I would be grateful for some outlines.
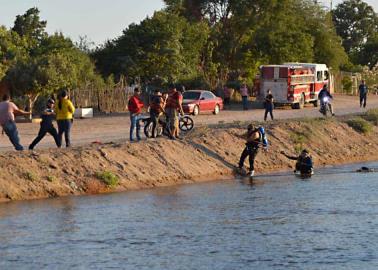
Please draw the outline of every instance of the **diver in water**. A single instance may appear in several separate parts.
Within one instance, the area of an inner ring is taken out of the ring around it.
[[[309,151],[305,149],[304,149],[299,156],[291,156],[287,155],[284,151],[281,151],[281,155],[282,154],[289,159],[297,161],[295,166],[295,170],[294,173],[299,172],[300,172],[301,175],[312,175],[313,173],[313,163],[312,158],[309,154]]]

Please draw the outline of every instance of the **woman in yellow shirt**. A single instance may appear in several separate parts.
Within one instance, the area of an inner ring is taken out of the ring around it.
[[[75,109],[72,103],[68,98],[67,94],[68,93],[64,90],[60,93],[58,102],[56,108],[56,116],[58,127],[59,143],[58,147],[61,147],[62,143],[62,136],[64,132],[65,137],[66,147],[70,147],[71,146],[70,135],[70,131],[72,126],[73,120],[73,116]]]

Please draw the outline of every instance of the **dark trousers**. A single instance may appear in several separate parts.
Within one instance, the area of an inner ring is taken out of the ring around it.
[[[243,111],[244,110],[248,110],[248,96],[242,96]]]
[[[15,122],[13,121],[9,121],[3,125],[3,129],[5,133],[8,137],[13,145],[17,151],[21,151],[23,150],[23,146],[20,143],[20,141],[17,128]]]
[[[273,107],[271,106],[267,106],[265,110],[264,120],[266,121],[267,120],[268,112],[270,115],[272,120],[274,119],[273,114]]]
[[[367,95],[360,95],[360,107],[362,107],[363,105],[364,109],[366,107]]]
[[[54,139],[57,146],[60,147],[61,144],[60,143],[58,133],[54,126],[52,125],[44,125],[42,124],[39,131],[38,135],[33,141],[30,145],[29,148],[31,150],[44,138],[47,133],[49,133]]]
[[[63,132],[65,136],[66,147],[70,147],[71,145],[70,136],[70,132],[72,125],[72,121],[71,119],[68,119],[64,120],[57,120],[58,126],[58,134],[59,142],[58,147],[60,147],[62,146],[62,142]]]
[[[258,148],[253,147],[249,146],[246,146],[241,155],[239,163],[239,168],[243,168],[245,159],[249,156],[249,161],[250,171],[253,171],[254,169],[254,163],[256,156],[258,152]]]
[[[152,124],[152,136],[154,139],[157,135],[156,128],[158,124],[159,120],[159,116],[160,114],[158,112],[152,111],[150,112],[150,116]]]

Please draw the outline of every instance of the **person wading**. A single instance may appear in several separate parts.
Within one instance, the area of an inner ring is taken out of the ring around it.
[[[38,135],[29,146],[29,150],[33,150],[36,145],[42,140],[47,133],[49,133],[54,139],[57,146],[59,147],[60,143],[59,142],[59,137],[58,133],[53,124],[54,118],[55,120],[55,115],[54,110],[55,102],[53,99],[49,99],[47,103],[47,107],[46,108],[43,112],[41,116],[42,120],[40,125],[40,129]]]
[[[170,139],[175,140],[176,138],[180,138],[179,135],[179,121],[178,116],[179,113],[184,114],[182,106],[182,103],[183,97],[180,92],[178,92],[175,86],[171,85],[169,88],[168,98],[166,102],[165,109],[166,114],[168,122],[167,122],[170,132]]]
[[[134,93],[134,95],[129,99],[128,104],[128,109],[130,113],[130,141],[132,142],[134,141],[133,134],[134,136],[134,131],[136,128],[136,133],[137,141],[141,141],[140,132],[140,116],[144,105],[140,97],[141,92],[139,88],[135,88]]]
[[[308,150],[304,149],[299,156],[292,156],[288,155],[283,151],[281,151],[281,155],[282,154],[289,159],[294,160],[296,160],[295,168],[294,173],[299,172],[303,175],[311,175],[313,172],[313,162]]]
[[[252,177],[254,176],[254,163],[259,149],[261,145],[267,146],[267,142],[265,136],[265,130],[263,134],[262,131],[265,129],[261,128],[255,128],[254,124],[249,124],[247,128],[247,132],[244,136],[246,140],[245,147],[242,153],[239,161],[238,168],[240,172],[242,171],[244,166],[244,162],[247,157],[249,157],[249,176]]]
[[[0,102],[0,124],[2,127],[3,131],[8,137],[15,148],[16,150],[21,151],[24,149],[22,145],[21,146],[20,141],[17,128],[15,121],[15,115],[21,115],[26,116],[31,114],[31,112],[26,112],[18,108],[14,103],[10,101],[10,96],[6,94],[4,96],[3,94],[2,102]]]
[[[58,147],[62,147],[62,141],[63,133],[65,137],[66,147],[70,147],[71,143],[70,134],[73,122],[73,115],[75,111],[75,109],[72,103],[68,98],[67,92],[64,89],[60,94],[58,100],[56,108],[56,116],[58,127],[58,131],[59,143]]]

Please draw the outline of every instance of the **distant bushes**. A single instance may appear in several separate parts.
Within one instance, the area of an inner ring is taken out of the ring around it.
[[[378,109],[370,109],[370,111],[369,109],[364,117],[364,119],[372,123],[376,126],[378,126]]]

